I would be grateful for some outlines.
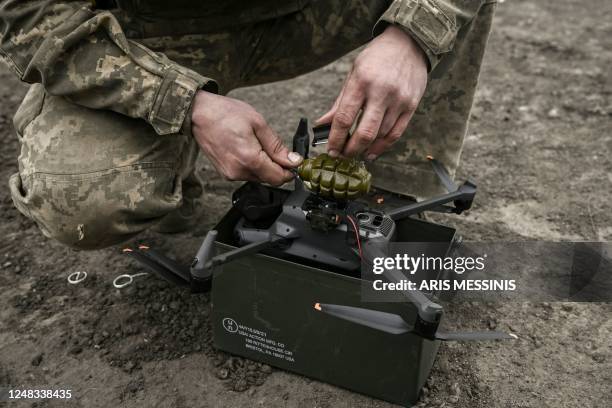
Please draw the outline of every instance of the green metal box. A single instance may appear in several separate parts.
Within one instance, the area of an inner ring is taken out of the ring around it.
[[[361,299],[361,279],[332,271],[265,255],[257,254],[227,264],[215,271],[212,290],[214,343],[218,349],[390,402],[409,406],[415,402],[429,374],[439,346],[439,341],[430,341],[411,334],[395,335],[372,329],[317,312],[313,306],[318,302],[369,308],[399,314],[409,322],[414,321],[415,309],[411,303],[364,303]],[[450,247],[455,235],[455,229],[411,218],[398,222],[398,242],[447,242]],[[216,247],[219,252],[235,248],[232,231],[239,217],[235,209],[231,209],[215,228],[219,232]]]

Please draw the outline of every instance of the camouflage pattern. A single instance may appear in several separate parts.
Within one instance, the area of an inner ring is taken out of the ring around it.
[[[363,44],[389,24],[397,24],[419,42],[430,60],[430,82],[425,96],[404,138],[369,167],[376,185],[391,190],[423,196],[434,193],[438,187],[424,157],[432,154],[453,173],[457,165],[494,7],[485,1],[455,0],[287,0],[229,0],[225,2],[186,0],[116,0],[118,8],[100,9],[110,1],[50,0],[0,0],[0,57],[25,81],[33,84],[13,121],[22,145],[18,172],[10,181],[13,198],[19,210],[37,222],[45,234],[71,246],[86,249],[103,247],[123,241],[154,225],[165,231],[183,224],[197,214],[203,185],[193,170],[198,150],[190,134],[190,106],[197,88],[225,93],[234,88],[290,78],[322,66]]]
[[[342,200],[347,199],[355,199],[369,192],[371,187],[371,175],[366,168],[364,162],[353,159],[343,158],[333,158],[324,153],[314,158],[305,159],[302,164],[298,167],[297,172],[305,187],[313,192],[325,197],[331,197]]]
[[[450,175],[454,178],[461,154],[482,61],[494,14],[495,3],[485,3],[477,12],[473,19],[463,25],[454,40],[452,50],[444,54],[438,61],[432,59],[434,66],[429,75],[426,91],[405,133],[393,147],[368,166],[376,186],[389,190],[416,196],[421,199],[445,192],[445,188],[439,181],[426,157],[430,154],[446,167]]]
[[[45,235],[53,237],[70,246],[86,249],[102,247],[123,241],[156,224],[170,213],[174,223],[180,215],[188,219],[201,205],[201,181],[191,179],[196,176],[193,172],[198,150],[194,139],[183,134],[170,137],[159,137],[146,122],[129,118],[115,112],[95,110],[76,105],[63,98],[47,94],[41,84],[31,86],[24,103],[15,116],[16,129],[22,144],[22,151],[19,160],[19,173],[10,178],[10,187],[14,202],[20,211],[35,220]]]

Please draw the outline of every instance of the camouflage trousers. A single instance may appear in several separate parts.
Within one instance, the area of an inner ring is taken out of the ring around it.
[[[45,235],[70,246],[82,249],[100,248],[121,242],[154,225],[165,231],[188,223],[202,210],[203,175],[193,172],[199,150],[192,137],[179,134],[160,137],[147,123],[109,111],[93,110],[72,103],[61,97],[48,94],[40,83],[31,86],[14,119],[15,128],[22,147],[19,159],[19,173],[10,178],[11,193],[18,209],[37,223]],[[388,6],[388,1],[314,2],[299,12],[255,24],[221,28],[196,34],[181,34],[180,24],[149,21],[137,26],[125,16],[118,15],[127,36],[187,67],[217,80],[224,94],[235,88],[290,78],[325,65],[367,42],[371,37],[371,29]],[[448,53],[430,74],[427,91],[404,137],[387,153],[370,166],[375,184],[389,190],[426,197],[439,191],[437,181],[424,158],[428,154],[435,155],[453,174],[458,164],[483,54],[490,28],[494,4],[484,5],[474,20],[460,31],[452,52]]]

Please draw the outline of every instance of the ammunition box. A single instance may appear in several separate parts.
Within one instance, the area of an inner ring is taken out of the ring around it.
[[[214,344],[218,349],[393,403],[409,406],[416,402],[433,365],[440,341],[430,341],[412,334],[393,335],[318,312],[313,307],[316,302],[369,308],[399,314],[408,322],[415,321],[416,308],[409,302],[383,303],[366,303],[361,300],[361,277],[346,275],[318,265],[259,254],[232,261],[215,271],[212,291]],[[456,234],[454,229],[411,218],[398,222],[398,242],[445,242],[450,247]],[[235,248],[233,230],[240,216],[233,207],[215,228],[219,232],[215,250],[221,253]]]

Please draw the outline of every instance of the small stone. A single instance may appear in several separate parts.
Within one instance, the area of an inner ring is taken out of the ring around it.
[[[262,372],[268,374],[272,372],[272,368],[268,365],[263,365],[261,369]]]
[[[443,359],[441,359],[438,364],[439,371],[445,374],[449,374],[451,371],[450,367],[447,361]]]
[[[551,109],[550,109],[548,113],[548,117],[551,118],[556,118],[560,117],[560,115],[559,111],[556,107]]]
[[[573,310],[573,305],[567,303],[563,303],[561,307],[563,311],[568,312],[574,311]]]
[[[40,365],[43,359],[43,355],[42,353],[38,353],[31,361],[31,365],[36,367]]]
[[[218,370],[217,369],[216,375],[218,378],[223,380],[228,378],[229,374],[229,370],[226,368],[222,368]]]
[[[80,354],[82,351],[83,350],[81,346],[77,345],[76,345],[70,349],[69,352],[71,354]]]
[[[459,396],[461,391],[458,383],[456,382],[451,385],[451,395],[458,396]]]

